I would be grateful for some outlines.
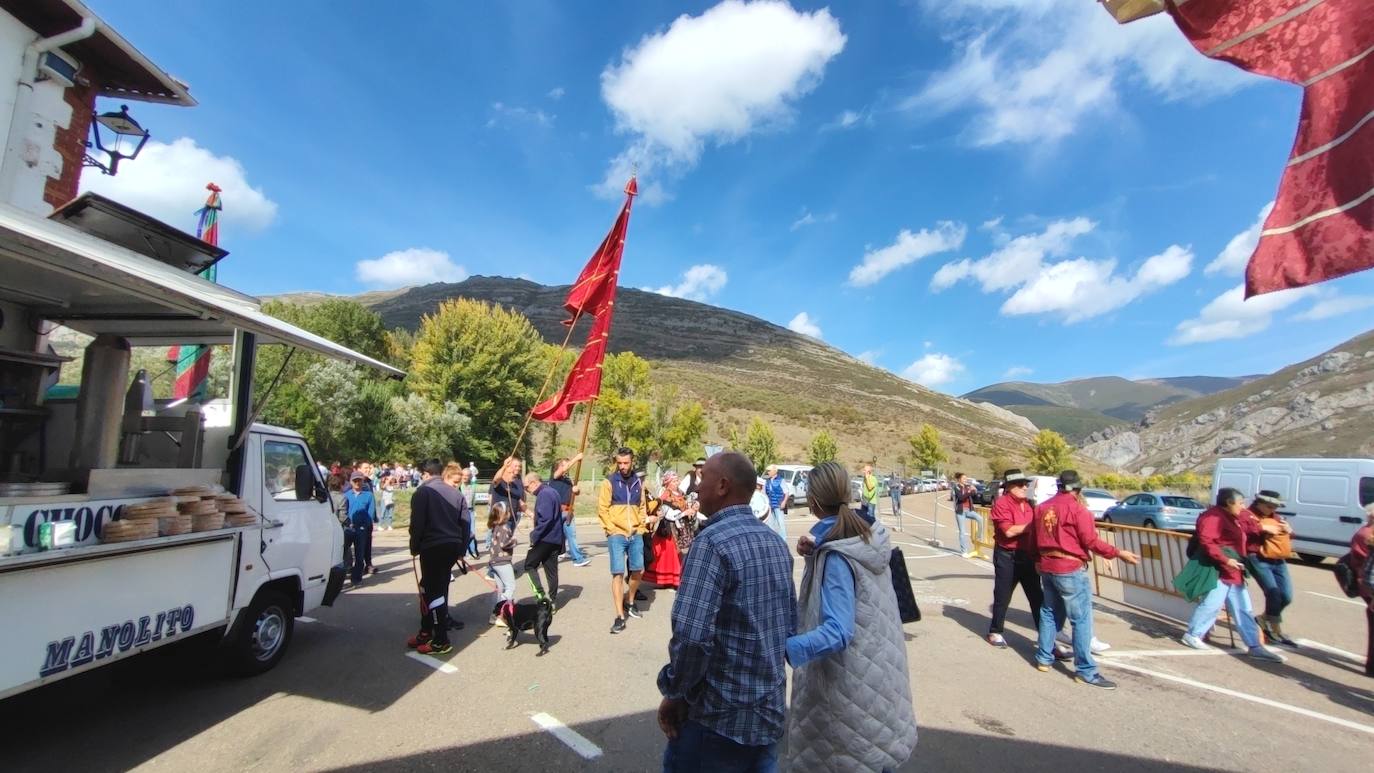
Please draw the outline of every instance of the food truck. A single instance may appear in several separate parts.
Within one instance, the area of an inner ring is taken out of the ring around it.
[[[257,347],[274,343],[401,377],[394,368],[265,314],[258,300],[196,275],[224,252],[116,203],[88,194],[45,219],[0,203],[0,620],[0,698],[199,634],[219,637],[221,652],[239,673],[250,674],[270,670],[287,651],[296,617],[334,601],[343,586],[342,534],[315,458],[300,433],[255,422],[253,373]],[[134,346],[233,345],[228,398],[203,402],[154,400],[146,372],[130,372]],[[81,382],[73,395],[54,388],[60,369],[76,359],[58,355],[46,339],[59,324],[91,337],[80,358]]]

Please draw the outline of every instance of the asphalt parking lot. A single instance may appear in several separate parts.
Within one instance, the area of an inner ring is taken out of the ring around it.
[[[403,532],[380,533],[376,545],[378,576],[297,624],[291,650],[277,670],[244,681],[206,674],[196,643],[142,656],[0,702],[0,719],[12,734],[4,757],[7,770],[318,771],[322,770],[643,771],[658,769],[664,741],[653,717],[659,700],[653,678],[666,659],[672,591],[650,592],[644,617],[618,636],[607,633],[613,616],[603,538],[591,524],[579,526],[579,536],[595,558],[588,567],[562,566],[562,607],[551,629],[552,649],[542,658],[528,633],[517,648],[506,651],[504,631],[488,628],[489,589],[474,575],[455,580],[452,596],[465,628],[455,633],[455,651],[441,660],[407,654],[403,641],[414,629],[418,604]],[[1374,742],[1374,680],[1363,675],[1364,619],[1360,605],[1340,597],[1328,568],[1293,565],[1297,594],[1286,625],[1304,643],[1281,665],[1262,665],[1224,649],[1199,653],[1177,644],[1178,624],[1103,601],[1096,612],[1097,634],[1114,648],[1099,659],[1104,674],[1121,685],[1110,693],[1074,684],[1071,667],[1040,674],[1032,667],[1033,631],[1023,597],[1015,599],[1008,623],[1009,651],[984,644],[991,587],[991,567],[927,545],[934,495],[907,496],[905,530],[895,536],[905,553],[925,619],[907,626],[910,674],[922,736],[915,756],[902,770],[1118,771],[1286,770],[1365,771]],[[788,530],[793,539],[811,524],[805,511],[794,511]]]

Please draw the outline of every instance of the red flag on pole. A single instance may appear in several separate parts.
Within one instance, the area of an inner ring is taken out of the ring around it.
[[[595,400],[600,394],[602,371],[614,310],[614,300],[618,283],[618,276],[633,198],[637,192],[636,180],[632,176],[625,188],[626,200],[614,225],[569,292],[565,308],[575,316],[564,324],[572,324],[578,315],[591,314],[594,318],[585,346],[573,366],[561,391],[533,408],[531,413],[532,419],[553,423],[567,421],[574,405]]]
[[[637,182],[632,176],[625,188],[626,200],[615,223],[570,289],[564,308],[574,316],[563,324],[571,324],[578,314],[597,313],[604,307],[609,309],[609,304],[614,298],[633,199],[637,192]]]
[[[574,404],[589,402],[599,396],[602,378],[602,368],[607,346],[612,316],[609,306],[605,313],[596,317],[589,334],[588,342],[576,361],[563,387],[560,392],[534,408],[532,413],[533,419],[551,423],[566,421],[570,417]]]
[[[1265,221],[1258,246],[1251,257],[1246,274],[1246,297],[1315,283],[1374,267],[1374,11],[1367,0],[1168,0],[1169,11],[1179,27],[1202,54],[1234,64],[1244,70],[1302,85],[1304,93],[1295,144],[1281,179],[1274,209]]]

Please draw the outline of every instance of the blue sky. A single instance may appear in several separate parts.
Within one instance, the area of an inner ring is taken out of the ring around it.
[[[878,4],[598,2],[418,3],[406,15],[374,2],[153,4],[92,0],[91,7],[161,66],[190,83],[199,107],[130,106],[156,140],[114,179],[87,175],[85,184],[191,230],[206,180],[224,185],[222,281],[256,295],[306,289],[340,293],[485,275],[524,276],[549,285],[570,282],[613,221],[626,171],[637,164],[642,190],[630,227],[621,283],[692,297],[790,326],[929,386],[956,394],[1005,378],[1050,381],[1098,375],[1137,377],[1268,372],[1313,355],[1369,328],[1374,276],[1360,275],[1242,303],[1235,288],[1293,140],[1300,89],[1248,75],[1197,55],[1165,16],[1120,28],[1086,0],[919,0]]]

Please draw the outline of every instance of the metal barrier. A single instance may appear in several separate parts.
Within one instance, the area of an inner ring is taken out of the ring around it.
[[[1141,556],[1138,566],[1096,556],[1092,562],[1095,595],[1172,618],[1187,621],[1193,606],[1173,587],[1173,580],[1188,563],[1186,548],[1191,534],[1098,522],[1096,527],[1099,538],[1120,549],[1128,550]],[[975,507],[980,523],[957,518],[956,527],[965,529],[980,558],[991,559],[995,544],[989,508]]]

